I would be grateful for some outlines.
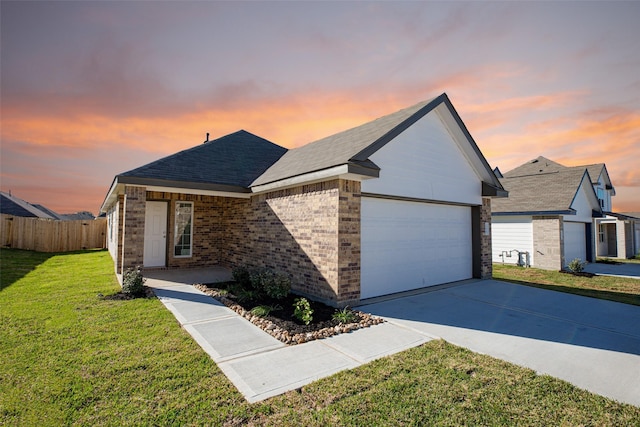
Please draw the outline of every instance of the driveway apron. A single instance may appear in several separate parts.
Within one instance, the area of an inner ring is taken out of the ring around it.
[[[390,323],[430,336],[439,337],[457,345],[565,380],[579,387],[615,400],[640,406],[640,307],[597,299],[491,280],[484,280],[363,306],[360,309],[385,318]]]

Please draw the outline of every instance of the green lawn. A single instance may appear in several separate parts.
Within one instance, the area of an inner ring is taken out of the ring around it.
[[[590,278],[571,275],[558,272],[533,268],[524,268],[510,265],[493,264],[493,278],[526,285],[598,298],[636,305],[640,305],[640,280],[634,279],[605,276],[597,276]]]
[[[328,378],[259,404],[248,404],[212,361],[189,336],[156,298],[121,301],[100,299],[97,294],[110,295],[118,290],[109,253],[101,251],[49,255],[3,248],[0,252],[1,268],[0,317],[0,425],[41,426],[80,425],[303,425],[307,426],[350,425],[639,425],[640,408],[621,404],[577,389],[565,382],[439,341],[433,342]]]

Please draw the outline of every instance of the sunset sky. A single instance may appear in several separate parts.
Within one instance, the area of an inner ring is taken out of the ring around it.
[[[614,211],[640,211],[640,2],[167,2],[0,2],[1,139],[1,189],[32,203],[40,203],[62,214],[86,209],[96,214],[115,175],[202,142],[208,131],[213,139],[243,128],[289,149],[363,123],[446,92],[491,166],[506,171],[540,155],[569,166],[605,162],[615,188]]]

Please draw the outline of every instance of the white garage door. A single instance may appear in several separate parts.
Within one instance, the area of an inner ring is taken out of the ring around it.
[[[564,235],[565,257],[565,266],[574,259],[578,258],[582,261],[586,261],[586,248],[585,225],[584,223],[576,223],[564,222]]]
[[[362,197],[361,226],[361,298],[367,298],[472,278],[472,268],[471,207],[466,207],[390,200]]]

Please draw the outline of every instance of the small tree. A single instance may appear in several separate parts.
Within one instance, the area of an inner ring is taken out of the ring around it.
[[[126,270],[123,276],[122,293],[129,294],[135,296],[142,296],[144,293],[144,284],[146,280],[143,276],[141,266],[138,266],[134,269],[130,268]]]
[[[568,263],[567,268],[570,271],[574,273],[579,273],[583,271],[585,266],[587,263],[586,262],[582,262],[580,258],[576,258],[572,260],[572,261]]]

